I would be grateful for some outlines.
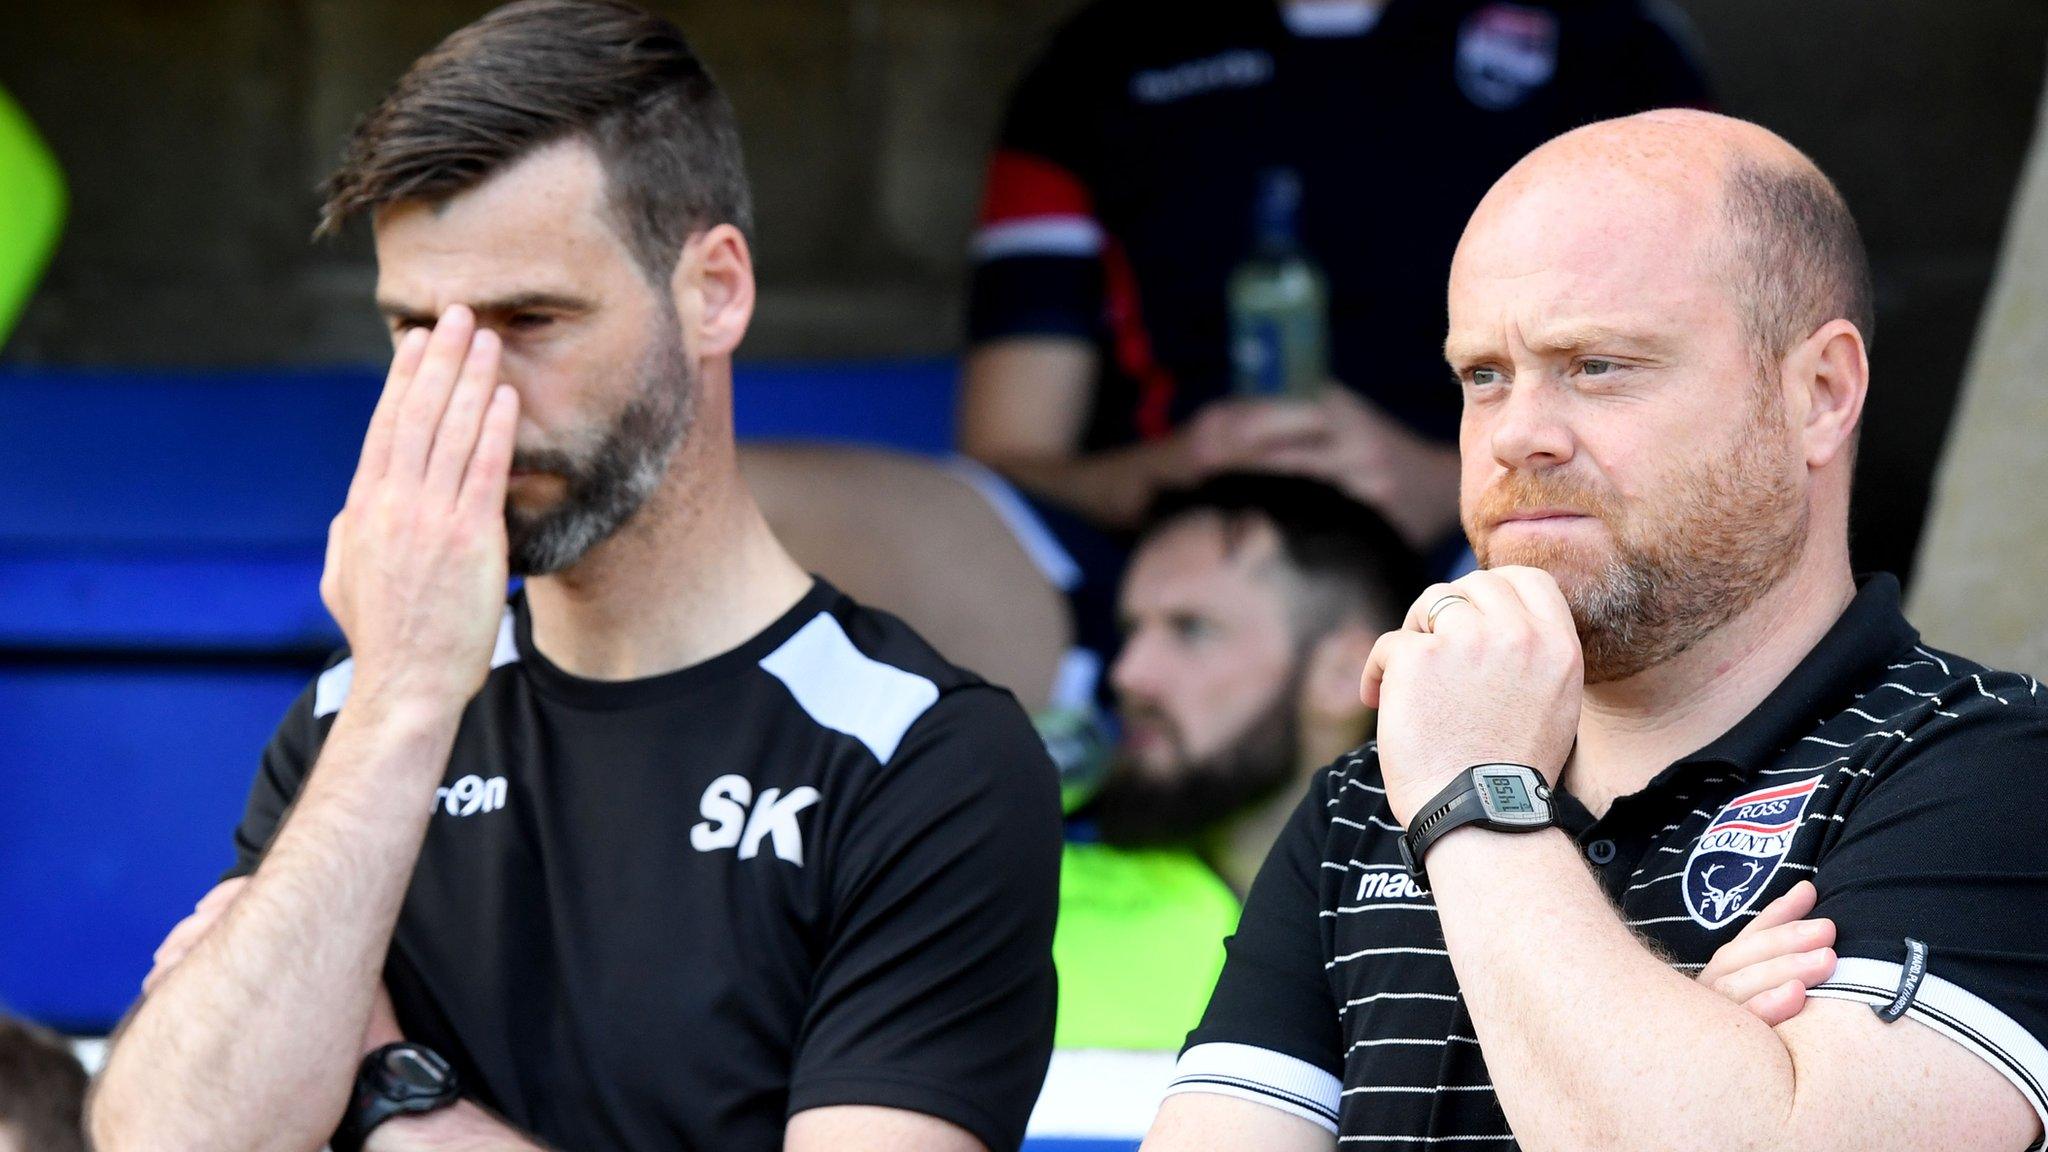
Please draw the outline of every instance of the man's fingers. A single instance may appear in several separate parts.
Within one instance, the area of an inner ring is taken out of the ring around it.
[[[1369,708],[1378,709],[1380,705],[1381,689],[1391,663],[1399,658],[1402,652],[1415,643],[1430,643],[1426,638],[1415,632],[1397,630],[1382,634],[1376,642],[1368,657],[1362,676],[1360,694],[1362,703]]]
[[[1330,436],[1325,412],[1314,405],[1289,401],[1254,401],[1235,411],[1226,431],[1238,450],[1251,454],[1260,454],[1287,444],[1322,440]]]
[[[217,884],[196,903],[194,911],[176,924],[153,954],[153,967],[142,984],[146,994],[197,945],[226,912],[246,885],[248,877],[235,877]]]
[[[1458,583],[1440,582],[1427,587],[1411,604],[1403,620],[1402,629],[1411,632],[1423,632],[1430,629],[1429,612],[1440,605],[1439,619],[1444,613],[1477,609],[1477,604]]]
[[[383,388],[368,425],[357,468],[348,493],[348,503],[357,503],[367,484],[381,477],[388,467],[393,432],[404,393],[418,369],[430,337],[428,329],[415,327],[407,331],[399,341]]]
[[[500,384],[493,391],[483,418],[475,447],[469,458],[458,498],[458,515],[464,518],[494,519],[502,517],[519,416],[519,397],[514,388]]]
[[[1710,985],[1715,991],[1739,1005],[1792,981],[1804,988],[1810,988],[1826,980],[1836,967],[1836,955],[1832,948],[1818,948],[1813,950],[1778,956],[1730,973]]]
[[[1715,953],[1697,979],[1709,983],[1721,976],[1769,957],[1834,943],[1834,924],[1823,918],[1803,925],[1796,924],[1811,911],[1818,897],[1812,882],[1802,880],[1763,908],[1738,934]]]
[[[1533,567],[1504,566],[1489,570],[1490,575],[1514,589],[1526,611],[1531,615],[1556,627],[1577,633],[1569,605],[1551,573]]]
[[[1340,484],[1345,478],[1340,456],[1333,445],[1309,443],[1292,443],[1265,447],[1241,461],[1243,466],[1254,470],[1314,478],[1333,484]]]
[[[1747,936],[1802,919],[1812,910],[1817,900],[1817,890],[1811,881],[1801,880],[1776,899],[1767,904],[1739,935]]]
[[[481,433],[484,416],[495,390],[501,350],[499,337],[488,329],[475,332],[468,354],[436,434],[427,467],[426,490],[450,506],[454,503]]]
[[[1807,988],[1797,980],[1789,980],[1784,983],[1750,998],[1742,1004],[1745,1009],[1768,1025],[1774,1028],[1795,1017],[1804,1009]]]
[[[1833,945],[1837,928],[1831,919],[1821,918],[1776,925],[1754,933],[1746,932],[1722,945],[1699,978],[1709,982],[1724,975],[1782,956]]]
[[[247,884],[248,879],[245,875],[228,879],[217,884],[205,894],[195,906],[195,912],[206,912],[223,907],[233,901]]]
[[[445,311],[428,342],[421,362],[399,405],[389,463],[383,475],[418,480],[423,478],[429,453],[449,399],[469,353],[475,328],[473,312],[458,304]]]

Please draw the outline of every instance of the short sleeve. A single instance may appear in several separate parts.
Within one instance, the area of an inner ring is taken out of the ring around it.
[[[1820,898],[1813,914],[1834,919],[1839,967],[1812,995],[1887,1006],[1902,997],[1902,984],[1914,993],[1904,1012],[1971,1049],[2016,1084],[2048,1125],[2048,1049],[2048,933],[2048,839],[2043,838],[2040,800],[2048,775],[2048,697],[2031,678],[1987,673],[1963,682],[1964,699],[1938,704],[1955,714],[1919,730],[1874,772],[1868,793],[1848,807],[1835,842],[1824,850],[1815,879]],[[1923,979],[1911,989],[1909,938],[1927,946]]]
[[[331,695],[337,674],[333,665],[292,703],[264,751],[245,806],[244,814],[233,835],[235,861],[221,877],[222,881],[251,874],[274,838],[287,810],[302,788],[314,762],[331,716],[316,715],[323,691]]]
[[[817,1107],[858,1104],[905,1109],[945,1119],[970,1131],[994,1152],[1018,1148],[1050,1060],[1057,996],[1052,954],[1062,833],[1056,774],[1021,708],[1006,692],[980,686],[949,692],[920,720],[862,798],[832,867],[832,913],[796,1055],[788,1104],[790,1114]]]
[[[1063,30],[1018,86],[1007,109],[988,171],[980,214],[970,246],[971,266],[969,336],[975,344],[1015,336],[1068,336],[1092,340],[1102,328],[1105,232],[1097,207],[1103,91],[1098,50],[1084,20]]]
[[[1329,827],[1328,804],[1341,771],[1334,768],[1320,775],[1292,816],[1252,883],[1236,934],[1226,943],[1226,962],[1203,1019],[1187,1041],[1167,1094],[1202,1092],[1228,1095],[1275,1107],[1336,1132],[1343,1050],[1338,1015],[1326,974],[1326,950],[1319,916],[1322,863]]]

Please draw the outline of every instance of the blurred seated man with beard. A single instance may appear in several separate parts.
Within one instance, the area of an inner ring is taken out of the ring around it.
[[[1369,735],[1372,714],[1360,703],[1357,683],[1372,643],[1424,581],[1420,562],[1386,521],[1339,491],[1317,481],[1272,475],[1228,474],[1160,498],[1118,595],[1124,646],[1110,673],[1122,729],[1120,742],[1090,768],[1064,755],[1070,816],[1054,954],[1062,983],[1056,1045],[1061,1048],[1176,1049],[1200,1015],[1223,959],[1223,940],[1236,927],[1240,896],[1314,771]]]

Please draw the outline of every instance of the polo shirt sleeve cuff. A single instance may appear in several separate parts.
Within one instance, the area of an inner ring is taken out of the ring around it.
[[[2048,1133],[2048,1048],[2006,1013],[1971,992],[1931,973],[1926,974],[1905,1013],[1952,1039],[1991,1065],[2022,1092],[2043,1122],[2044,1133]],[[1905,970],[1900,963],[1863,957],[1842,957],[1830,979],[1808,991],[1809,996],[1853,1001],[1879,1006],[1890,1005],[1897,996]],[[2041,1150],[2048,1137],[2032,1146]]]
[[[991,1112],[982,1101],[952,1085],[913,1075],[898,1075],[879,1070],[807,1075],[792,1086],[787,1107],[788,1117],[810,1109],[845,1105],[890,1108],[929,1116],[956,1125],[973,1134],[988,1149],[1000,1151],[1019,1147],[1017,1125]]]
[[[1180,1057],[1165,1095],[1194,1092],[1224,1095],[1268,1106],[1315,1123],[1335,1135],[1338,1131],[1339,1080],[1328,1071],[1307,1062],[1266,1049],[1236,1043],[1205,1043],[1192,1046]]]

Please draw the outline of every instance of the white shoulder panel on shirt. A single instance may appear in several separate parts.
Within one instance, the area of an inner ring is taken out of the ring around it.
[[[318,719],[338,712],[346,698],[353,681],[354,662],[351,656],[322,673],[316,681],[313,716]],[[514,611],[508,605],[502,614],[491,660],[490,668],[495,669],[520,660],[515,635]]]
[[[931,680],[877,661],[858,651],[834,616],[821,612],[759,663],[762,668],[783,682],[800,705],[820,726],[858,738],[884,765],[889,762],[906,732],[937,700],[940,692]]]

